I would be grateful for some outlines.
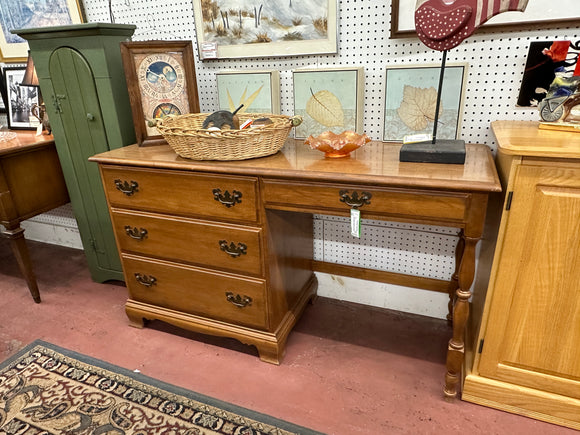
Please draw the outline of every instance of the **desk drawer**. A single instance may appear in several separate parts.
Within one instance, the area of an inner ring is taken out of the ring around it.
[[[404,219],[408,216],[414,220],[418,219],[455,222],[460,222],[464,220],[469,201],[470,194],[439,192],[419,190],[390,188],[380,189],[376,187],[345,185],[329,185],[302,183],[292,183],[275,180],[264,180],[264,199],[266,206],[285,209],[300,209],[323,213],[323,212],[346,214],[351,208],[349,203],[358,205],[363,217],[388,217]]]
[[[262,280],[215,272],[210,270],[150,259],[124,254],[122,257],[130,298],[137,301],[178,311],[225,321],[227,322],[266,329],[267,325],[267,313],[265,301],[265,282]]]
[[[219,224],[200,220],[112,209],[112,220],[120,250],[156,257],[220,268],[232,271],[257,275],[261,275],[260,228],[249,227],[227,224]]]
[[[146,169],[103,166],[102,171],[103,182],[110,205],[127,208],[188,216],[212,217],[227,220],[257,221],[257,209],[256,200],[257,178],[225,177],[195,174],[183,171],[165,171]]]

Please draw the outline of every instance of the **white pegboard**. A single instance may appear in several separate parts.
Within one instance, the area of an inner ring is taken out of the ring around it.
[[[375,140],[382,139],[384,105],[385,67],[403,65],[438,64],[441,60],[441,53],[429,49],[416,38],[390,39],[391,2],[383,0],[343,0],[338,2],[338,50],[337,54],[284,57],[227,59],[199,61],[192,0],[175,0],[169,3],[152,0],[113,0],[112,5],[115,22],[138,25],[133,40],[162,39],[192,39],[194,47],[196,71],[201,110],[209,113],[218,108],[215,72],[224,69],[257,70],[278,70],[280,74],[280,93],[281,113],[293,115],[292,70],[305,67],[326,67],[363,66],[365,70],[364,111],[364,131]],[[472,36],[448,53],[447,62],[466,62],[469,66],[460,137],[467,142],[487,144],[494,153],[496,146],[489,126],[492,121],[501,119],[520,120],[538,120],[537,109],[515,107],[530,42],[535,41],[565,39],[580,40],[580,30],[575,28],[525,30],[520,28],[507,33],[488,33]],[[448,277],[454,261],[450,244],[454,245],[456,235],[434,227],[421,227],[405,224],[365,222],[362,234],[371,234],[365,239],[366,249],[357,241],[350,240],[348,226],[338,218],[317,215],[314,226],[315,238],[314,255],[316,259],[330,259],[347,264],[358,264],[383,270],[410,272],[421,276]],[[89,22],[111,22],[107,0],[84,0],[86,16]],[[403,243],[408,245],[410,256],[403,257],[395,255]],[[381,257],[384,261],[359,262],[376,256]],[[386,251],[376,251],[379,239]],[[428,265],[425,271],[418,265],[420,261]]]

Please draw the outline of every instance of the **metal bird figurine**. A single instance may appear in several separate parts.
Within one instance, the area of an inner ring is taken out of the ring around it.
[[[524,11],[529,0],[417,0],[415,11],[415,26],[419,38],[427,47],[440,51],[448,50],[455,47],[472,34],[482,25],[494,16],[507,11]]]

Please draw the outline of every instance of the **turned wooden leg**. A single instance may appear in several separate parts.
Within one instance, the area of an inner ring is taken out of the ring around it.
[[[449,296],[447,320],[452,323],[453,317],[453,309],[456,295],[456,291],[459,287],[458,281],[459,271],[465,245],[465,242],[463,230],[461,230],[455,252],[455,270],[451,278],[448,289]]]
[[[474,279],[475,267],[475,247],[480,238],[472,238],[463,236],[464,242],[463,254],[461,259],[458,277],[458,283],[459,287],[456,291],[456,298],[453,311],[453,334],[448,346],[446,366],[447,370],[445,381],[445,386],[444,393],[446,398],[453,399],[457,396],[457,389],[461,375],[461,371],[464,359],[465,347],[465,329],[469,315],[469,299],[471,295],[470,288]]]
[[[24,237],[24,229],[17,225],[13,228],[7,228],[1,232],[10,240],[12,250],[17,261],[19,268],[27,283],[30,292],[35,302],[40,304],[41,300],[40,295],[28,250]]]

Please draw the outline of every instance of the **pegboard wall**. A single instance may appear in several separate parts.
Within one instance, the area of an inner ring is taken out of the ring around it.
[[[193,41],[198,88],[202,112],[217,110],[216,70],[278,70],[280,74],[280,91],[281,113],[290,115],[294,114],[293,99],[292,69],[306,67],[363,66],[365,72],[364,95],[364,131],[375,140],[382,140],[386,66],[441,64],[441,53],[428,48],[416,38],[390,39],[391,2],[383,0],[343,0],[338,2],[338,50],[336,54],[284,57],[228,59],[199,61],[192,0],[173,0],[170,4],[156,0],[112,0],[112,21],[108,0],[83,0],[87,21],[133,24],[137,26],[133,40],[170,39],[189,39]],[[469,64],[460,136],[466,142],[487,144],[495,153],[495,142],[490,130],[490,123],[495,120],[538,120],[537,109],[515,107],[530,42],[559,39],[580,40],[580,28],[568,28],[524,30],[519,28],[508,33],[488,33],[472,36],[448,53],[447,62],[461,62]],[[316,215],[315,220],[315,259],[448,280],[454,268],[454,249],[457,233],[451,229],[374,221],[364,221],[361,240],[350,237],[348,219]]]

